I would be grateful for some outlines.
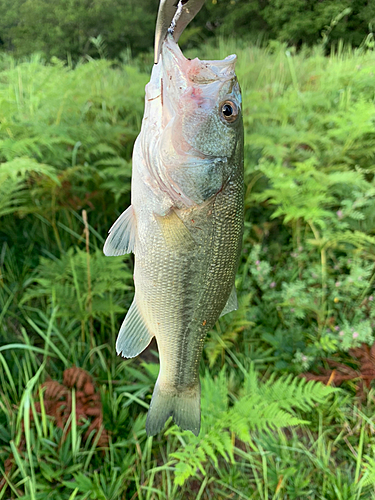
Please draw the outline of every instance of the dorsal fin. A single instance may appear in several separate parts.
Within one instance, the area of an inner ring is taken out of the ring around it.
[[[106,256],[117,256],[126,254],[134,251],[136,232],[136,221],[133,207],[131,204],[120,216],[109,230],[109,234],[104,245],[103,251]]]

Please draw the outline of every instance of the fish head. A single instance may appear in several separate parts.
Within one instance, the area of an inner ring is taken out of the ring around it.
[[[155,66],[147,89],[149,109],[148,116],[153,126],[153,133],[147,135],[158,150],[153,153],[154,173],[171,195],[174,190],[181,202],[186,205],[201,203],[221,189],[225,181],[240,162],[238,151],[243,151],[243,131],[241,90],[235,74],[236,55],[230,55],[223,60],[207,61],[197,59],[189,60],[183,54],[170,33],[163,43],[159,63]]]
[[[208,156],[231,156],[238,136],[238,129],[242,129],[242,102],[240,89],[235,72],[235,64],[237,57],[233,55],[228,56],[224,60],[206,61],[196,58],[192,60],[185,58],[172,36],[168,36],[163,46],[161,63],[163,67],[162,101],[163,101],[162,119],[163,129],[172,121],[174,135],[180,143],[185,143],[183,150],[187,153],[197,153]]]

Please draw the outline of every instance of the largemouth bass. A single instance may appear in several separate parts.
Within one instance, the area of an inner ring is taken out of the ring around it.
[[[237,301],[234,283],[239,260],[243,229],[243,133],[241,93],[235,73],[236,55],[217,61],[189,60],[185,58],[172,35],[168,34],[162,43],[159,61],[153,68],[150,81],[146,87],[145,108],[141,131],[135,143],[133,154],[131,205],[112,226],[104,247],[105,255],[120,255],[130,252],[135,254],[134,282],[136,294],[120,330],[116,345],[117,352],[127,358],[136,357],[156,337],[160,360],[160,371],[154,390],[146,422],[147,435],[154,435],[162,429],[168,417],[172,416],[177,425],[198,435],[200,428],[200,398],[199,365],[206,335],[220,316],[237,308]]]

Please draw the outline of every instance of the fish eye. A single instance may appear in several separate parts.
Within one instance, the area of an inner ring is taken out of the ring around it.
[[[236,104],[232,101],[227,100],[221,104],[221,106],[220,110],[222,118],[227,122],[232,123],[237,119],[238,115],[238,108]]]

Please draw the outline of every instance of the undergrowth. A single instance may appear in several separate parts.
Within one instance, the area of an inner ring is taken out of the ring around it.
[[[375,376],[373,353],[375,314],[374,154],[375,136],[373,83],[375,56],[372,51],[339,47],[326,58],[319,48],[294,52],[274,42],[266,50],[222,41],[217,47],[202,46],[197,55],[215,58],[238,52],[238,77],[243,90],[245,132],[246,217],[243,251],[236,283],[239,294],[239,310],[220,319],[208,337],[201,367],[202,389],[202,431],[198,438],[169,424],[165,433],[147,439],[144,421],[158,370],[156,344],[135,360],[118,359],[114,347],[119,325],[133,298],[132,257],[106,258],[101,252],[107,230],[130,201],[131,150],[142,120],[145,74],[134,64],[90,60],[73,69],[56,60],[48,66],[36,56],[20,62],[4,56],[0,62],[0,422],[0,498],[36,499],[224,499],[355,500],[375,497],[374,393],[370,383]],[[66,383],[65,373],[81,373],[85,382]]]

